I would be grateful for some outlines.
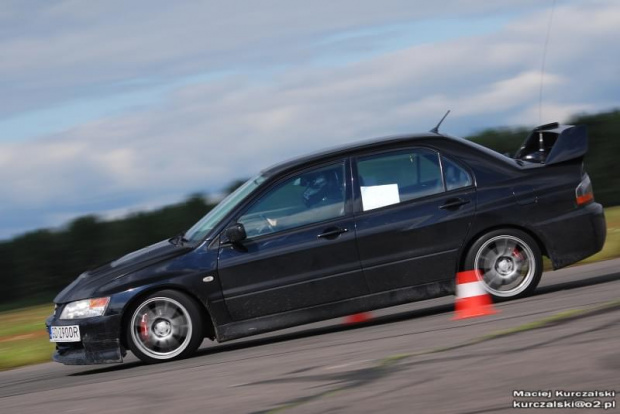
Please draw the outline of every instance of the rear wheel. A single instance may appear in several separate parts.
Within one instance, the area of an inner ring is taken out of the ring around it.
[[[496,300],[507,300],[526,296],[532,293],[539,283],[542,273],[542,255],[537,243],[525,232],[514,229],[506,229],[491,232],[483,236],[474,243],[467,255],[465,265],[467,270],[475,269],[479,270],[485,290]]]
[[[154,363],[183,358],[195,352],[203,340],[202,320],[200,311],[196,302],[184,294],[171,290],[164,290],[152,294],[145,298],[133,308],[126,327],[127,341],[130,349],[138,358],[147,363]]]

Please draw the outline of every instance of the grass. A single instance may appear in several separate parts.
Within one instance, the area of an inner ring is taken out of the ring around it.
[[[53,312],[53,305],[44,305],[0,313],[0,370],[4,370],[41,362],[50,361],[55,346],[49,342],[44,323],[45,319]]]
[[[53,305],[44,305],[4,312],[0,312],[0,370],[5,370],[36,363],[50,361],[55,346],[50,343],[44,325],[44,321],[53,312]],[[606,243],[602,251],[580,263],[588,263],[620,257],[620,206],[605,209],[607,224],[607,236]]]

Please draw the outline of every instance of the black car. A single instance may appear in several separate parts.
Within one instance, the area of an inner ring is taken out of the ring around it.
[[[79,276],[55,298],[56,310],[46,322],[52,342],[57,342],[53,360],[67,364],[120,363],[128,350],[149,363],[181,358],[195,352],[205,337],[220,342],[326,319],[455,293],[455,273],[479,268],[484,287],[497,300],[521,297],[534,291],[542,274],[542,255],[549,257],[555,269],[572,264],[601,250],[607,233],[602,206],[594,202],[591,183],[582,161],[587,150],[587,135],[584,127],[552,124],[535,128],[513,160],[467,140],[434,133],[383,139],[326,151],[273,166],[245,183],[182,235],[154,244]]]

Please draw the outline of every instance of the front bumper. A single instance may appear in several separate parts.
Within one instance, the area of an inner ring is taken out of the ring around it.
[[[60,320],[54,314],[46,320],[46,326],[49,331],[49,326],[59,326],[76,325],[80,326],[81,342],[76,342],[56,343],[56,350],[53,356],[53,360],[67,365],[79,365],[113,363],[121,363],[127,351],[122,347],[120,339],[121,325],[121,315],[105,316],[81,319],[65,320]]]

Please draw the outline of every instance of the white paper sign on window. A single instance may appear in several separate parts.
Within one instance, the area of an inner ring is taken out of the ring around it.
[[[389,205],[400,203],[399,195],[398,184],[386,184],[388,185],[368,186],[361,186],[361,192],[363,208],[364,211],[370,210]]]

